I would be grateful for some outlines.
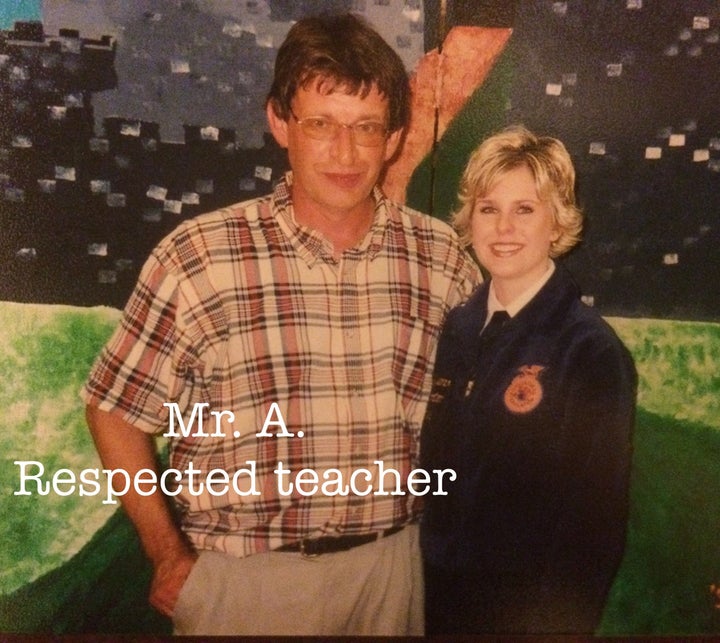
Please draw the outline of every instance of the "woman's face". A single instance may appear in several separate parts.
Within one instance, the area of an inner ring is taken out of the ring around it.
[[[537,192],[533,176],[528,166],[519,166],[501,175],[488,193],[476,199],[471,218],[472,244],[480,262],[490,272],[498,299],[504,304],[508,304],[537,281],[548,268],[551,243],[559,238],[560,233],[554,219],[551,204],[541,200]]]

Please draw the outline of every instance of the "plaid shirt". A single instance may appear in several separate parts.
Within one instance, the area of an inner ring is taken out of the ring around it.
[[[243,556],[320,534],[363,533],[405,524],[418,516],[413,495],[280,495],[275,470],[279,461],[294,473],[308,467],[321,475],[327,469],[339,469],[347,482],[350,472],[361,467],[377,473],[377,460],[405,475],[416,465],[419,433],[426,405],[437,338],[448,310],[467,298],[480,276],[447,224],[389,202],[376,188],[374,222],[362,243],[334,259],[331,246],[320,235],[295,223],[289,194],[292,177],[289,173],[270,196],[236,205],[186,221],[160,243],[146,262],[118,329],[100,355],[83,390],[84,401],[117,414],[146,432],[161,433],[168,431],[168,402],[178,402],[186,421],[195,403],[209,403],[209,410],[234,412],[234,422],[223,419],[225,438],[182,436],[170,439],[171,467],[184,471],[189,464],[204,472],[220,467],[231,475],[254,461],[256,488],[262,495],[241,495],[232,490],[224,496],[178,494],[184,529],[198,549],[214,549]],[[277,403],[288,431],[304,437],[258,438],[272,404]],[[214,420],[205,422],[208,433],[214,433]]]

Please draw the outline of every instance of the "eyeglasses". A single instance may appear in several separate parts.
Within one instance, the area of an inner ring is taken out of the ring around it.
[[[305,135],[312,139],[325,141],[332,140],[337,137],[341,128],[347,128],[351,130],[353,140],[357,145],[370,147],[379,146],[385,142],[388,132],[387,128],[384,124],[373,121],[364,121],[353,124],[345,124],[326,117],[315,116],[299,119],[291,111],[292,115]]]

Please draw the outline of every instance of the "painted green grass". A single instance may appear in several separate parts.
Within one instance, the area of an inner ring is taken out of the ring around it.
[[[0,518],[0,594],[11,591],[64,562],[86,544],[90,536],[106,522],[113,508],[76,496],[62,497],[52,493],[46,496],[14,496],[19,489],[19,467],[13,464],[15,460],[34,460],[42,462],[48,472],[63,468],[79,470],[100,465],[84,420],[78,392],[95,357],[117,322],[119,312],[109,309],[84,310],[58,306],[38,306],[1,302],[0,310],[0,409]]]
[[[14,497],[18,475],[13,459],[41,460],[48,469],[93,467],[99,464],[85,425],[78,391],[96,355],[120,316],[115,310],[24,305],[0,302],[0,406],[3,410],[0,433],[0,631],[71,633],[167,633],[169,624],[146,605],[149,570],[132,529],[123,514],[101,504],[97,498]],[[720,361],[720,328],[719,324],[611,318],[611,322],[635,356],[640,380],[638,421],[636,426],[631,515],[626,555],[613,588],[601,629],[601,634],[720,634],[720,610],[709,586],[720,585],[720,408],[720,382],[716,368]]]
[[[709,590],[712,585],[720,585],[720,502],[720,432],[703,425],[652,414],[641,409],[638,414],[634,443],[633,476],[631,492],[631,507],[626,552],[605,611],[601,632],[605,635],[681,635],[720,634],[720,611],[717,597]]]
[[[122,511],[116,511],[82,550],[69,561],[8,595],[0,595],[0,632],[71,634],[123,633],[170,634],[171,628],[169,620],[150,608],[147,602],[151,573],[151,568],[141,549],[134,529]]]
[[[638,404],[645,409],[667,417],[699,423],[720,430],[720,324],[715,323],[609,318],[608,320],[631,351],[635,360],[639,375]]]

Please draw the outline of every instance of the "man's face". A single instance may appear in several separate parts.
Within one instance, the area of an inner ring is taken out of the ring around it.
[[[308,89],[300,88],[292,101],[292,114],[287,122],[280,119],[268,105],[268,117],[273,135],[281,146],[287,147],[290,165],[293,171],[293,204],[298,220],[306,219],[306,215],[330,217],[334,219],[353,217],[366,217],[373,209],[371,194],[385,163],[395,153],[401,132],[393,132],[378,146],[358,146],[351,128],[339,128],[335,136],[328,140],[318,140],[307,135],[297,120],[319,117],[343,124],[352,125],[363,122],[376,122],[386,125],[388,121],[388,101],[374,88],[364,97],[344,93],[341,87],[328,94],[319,92],[315,85]]]

